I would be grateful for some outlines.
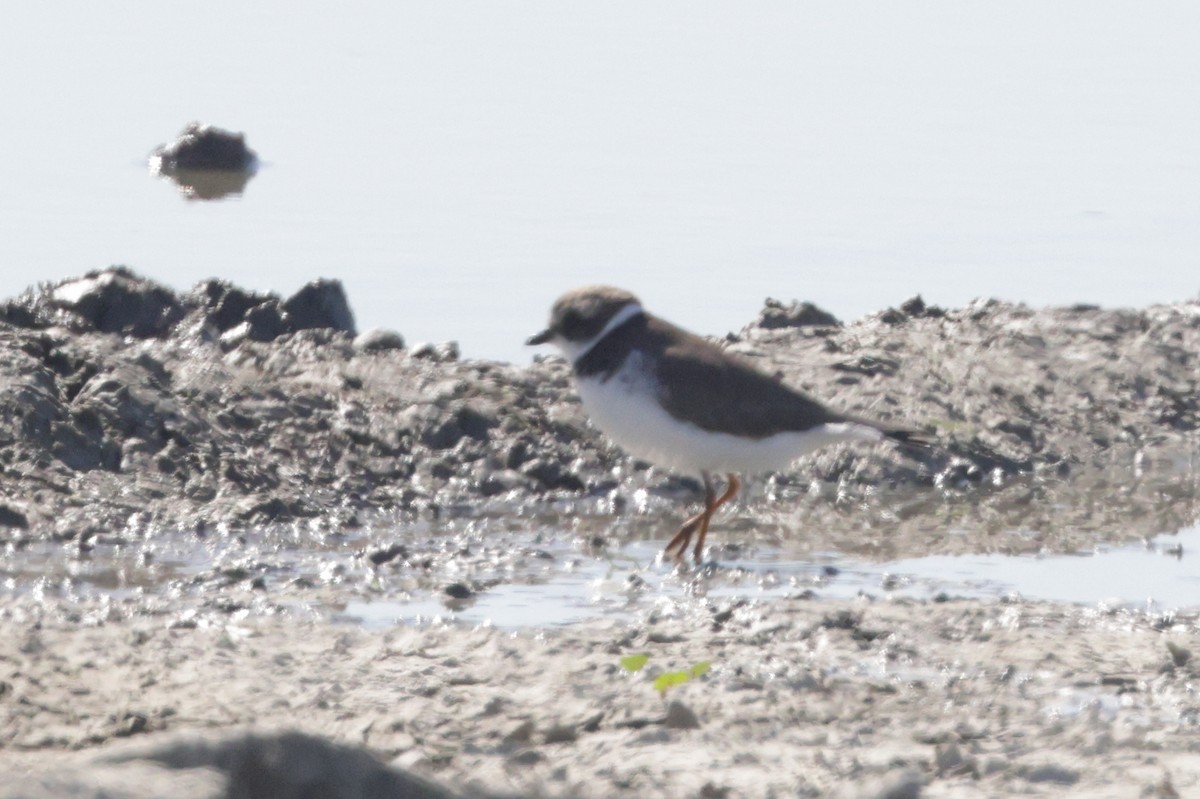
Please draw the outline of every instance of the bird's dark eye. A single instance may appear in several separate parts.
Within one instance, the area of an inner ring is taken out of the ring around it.
[[[584,320],[579,312],[574,309],[569,309],[563,313],[559,323],[559,332],[567,339],[577,338]]]

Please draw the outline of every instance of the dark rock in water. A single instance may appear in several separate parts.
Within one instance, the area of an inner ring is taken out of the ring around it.
[[[809,302],[793,302],[786,306],[778,300],[768,298],[758,318],[753,324],[761,328],[768,329],[793,328],[815,326],[840,326],[840,321],[834,316]]]
[[[243,193],[250,179],[256,174],[258,163],[257,155],[246,146],[243,134],[226,131],[215,127],[194,122],[188,125],[175,140],[156,149],[150,160],[151,173],[168,177],[175,182],[184,196],[191,200],[215,200]]]
[[[282,304],[290,330],[294,331],[319,328],[329,328],[354,335],[356,332],[354,318],[340,281],[336,280],[320,279],[307,284]]]
[[[162,160],[163,172],[175,170],[214,170],[243,171],[252,169],[257,161],[257,155],[246,146],[244,134],[231,132],[206,124],[192,122],[187,125],[175,140],[156,149],[154,155]]]
[[[171,290],[136,275],[125,267],[113,267],[109,269],[91,272],[81,278],[60,283],[50,293],[51,302],[56,306],[71,312],[91,329],[106,333],[118,333],[142,338],[163,337],[184,315],[185,309]]]

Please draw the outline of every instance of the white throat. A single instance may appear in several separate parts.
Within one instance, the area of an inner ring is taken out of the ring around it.
[[[587,354],[599,342],[615,329],[643,311],[641,304],[636,302],[631,302],[623,307],[612,317],[599,333],[588,339],[581,341],[571,341],[559,337],[556,343],[569,361],[573,364],[580,358]]]

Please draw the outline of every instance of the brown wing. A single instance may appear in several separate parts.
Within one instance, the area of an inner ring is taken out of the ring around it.
[[[846,421],[847,417],[831,411],[818,402],[705,340],[653,317],[647,328],[657,346],[650,348],[663,382],[660,398],[667,412],[677,418],[686,418],[706,430],[760,438],[783,432],[805,430],[824,423]],[[669,388],[678,385],[697,386],[691,393]],[[674,335],[664,336],[670,330]]]

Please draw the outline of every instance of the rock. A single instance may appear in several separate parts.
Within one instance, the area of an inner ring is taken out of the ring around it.
[[[505,469],[488,472],[479,482],[479,491],[482,496],[487,497],[495,496],[524,487],[528,483],[527,479],[517,471]]]
[[[263,342],[270,342],[287,332],[291,332],[290,326],[284,322],[283,312],[277,300],[269,300],[248,310],[243,323],[245,331],[245,336],[254,341]]]
[[[228,348],[233,348],[250,338],[250,323],[243,321],[234,327],[224,332],[219,339],[222,345]]]
[[[446,586],[442,592],[449,598],[457,600],[464,600],[469,598],[474,595],[474,591],[464,583],[458,582]]]
[[[901,304],[900,309],[904,314],[914,318],[943,318],[946,314],[945,310],[937,306],[927,306],[920,294]]]
[[[402,544],[395,544],[383,549],[371,552],[368,556],[369,560],[375,565],[381,565],[397,558],[407,558],[408,554],[407,548]]]
[[[107,436],[100,416],[94,408],[82,407],[72,411],[68,421],[54,423],[51,453],[56,459],[74,471],[89,471],[97,469],[115,472],[121,468],[122,447]]]
[[[764,329],[774,329],[819,326],[837,327],[841,324],[837,318],[809,302],[793,302],[786,306],[780,301],[768,297],[759,316],[752,325]]]
[[[1038,783],[1051,783],[1059,785],[1075,785],[1080,779],[1079,770],[1053,763],[1043,763],[1041,764],[1022,764],[1017,768],[1016,773],[1028,781]]]
[[[126,713],[116,724],[113,734],[116,737],[130,737],[146,732],[149,725],[149,719],[147,715],[142,712],[131,711]]]
[[[276,295],[261,295],[248,293],[220,281],[209,281],[196,287],[190,296],[203,306],[206,320],[220,332],[221,342],[227,347],[232,347],[247,339],[263,343],[272,342],[284,335],[307,330],[333,330],[354,334],[353,317],[339,282],[319,280],[310,283],[286,301],[281,301]],[[385,348],[395,341],[385,342],[380,347]],[[384,341],[380,336],[375,341]]]
[[[560,490],[575,491],[584,489],[584,483],[564,465],[555,461],[542,458],[536,458],[523,464],[519,469],[520,473],[532,478],[540,484],[547,490]]]
[[[544,735],[544,743],[548,744],[571,743],[575,742],[578,737],[578,731],[575,726],[566,724],[554,724],[545,730]]]
[[[508,761],[511,765],[524,766],[529,766],[534,765],[546,759],[544,755],[536,750],[531,749],[527,749],[518,752],[511,756]]]
[[[850,786],[833,794],[838,799],[895,799],[919,799],[925,782],[919,773],[911,769],[902,769],[858,785]]]
[[[465,404],[454,412],[454,417],[459,427],[464,435],[478,441],[487,441],[489,437],[489,431],[497,426],[498,421],[495,413],[487,409],[471,404]]]
[[[430,360],[439,363],[456,362],[460,357],[459,345],[454,341],[437,344],[426,342],[419,343],[412,348],[410,353],[414,358]]]
[[[340,281],[336,280],[319,279],[308,283],[283,303],[283,310],[286,315],[289,331],[324,328],[328,328],[352,335],[356,334],[354,318]]]
[[[940,777],[977,773],[977,766],[972,759],[964,757],[959,746],[955,741],[936,745],[934,761],[936,772]]]
[[[505,735],[504,742],[510,745],[525,745],[531,742],[536,728],[534,721],[526,719]]]
[[[521,439],[517,439],[509,444],[504,451],[502,458],[502,462],[506,468],[512,469],[516,469],[529,460],[531,456],[529,443]]]
[[[463,438],[463,431],[456,417],[451,417],[439,420],[425,432],[422,438],[422,444],[433,450],[446,450],[455,446]]]
[[[244,136],[199,123],[190,123],[175,141],[157,148],[150,158],[150,170],[152,174],[166,177],[176,183],[183,195],[190,200],[214,200],[243,193],[250,179],[257,173],[258,161],[256,154],[245,145]]]
[[[147,799],[174,795],[196,799],[227,797],[265,797],[287,799],[318,796],[334,799],[393,796],[411,799],[455,799],[456,794],[423,778],[386,766],[366,751],[297,732],[232,734],[219,739],[194,736],[155,737],[151,743],[118,747],[80,760],[75,768],[63,766],[44,773],[6,779],[0,786],[0,799],[46,799],[69,796],[79,799]]]
[[[242,510],[238,517],[241,520],[258,524],[276,522],[280,522],[303,518],[311,518],[317,515],[318,511],[314,508],[302,497],[273,496],[254,503]],[[269,485],[275,481],[269,480],[263,480],[263,486]]]
[[[10,299],[0,304],[0,322],[17,328],[38,329],[49,326],[49,322],[38,314],[39,309],[30,302],[19,299]]]
[[[58,307],[72,312],[76,318],[92,329],[105,333],[117,333],[142,338],[165,336],[185,314],[182,305],[171,290],[139,277],[124,267],[114,267],[109,269],[88,273],[85,277],[60,283],[50,293],[51,300]]]
[[[28,521],[26,515],[22,512],[14,507],[6,503],[0,502],[0,527],[4,527],[20,529],[28,529]]]
[[[1190,661],[1192,654],[1189,649],[1171,641],[1166,641],[1166,647],[1171,658],[1173,665],[1178,668],[1182,668]]]
[[[245,319],[246,313],[252,308],[261,304],[268,298],[239,289],[226,281],[210,280],[198,285],[193,291],[193,295],[197,297],[206,310],[207,319],[222,333],[242,323]]]
[[[253,169],[257,161],[257,154],[246,146],[244,134],[231,132],[206,124],[191,122],[184,128],[176,139],[155,149],[154,156],[161,160],[161,169],[167,173],[179,170],[211,170],[244,171]]]
[[[380,328],[374,328],[358,335],[353,342],[354,348],[359,351],[370,353],[404,349],[405,342],[401,334],[397,332]]]
[[[698,729],[702,726],[695,713],[687,706],[678,700],[672,700],[668,705],[664,725],[669,729]]]
[[[423,418],[428,425],[421,435],[421,440],[424,445],[435,451],[447,450],[456,447],[464,438],[485,443],[489,438],[489,431],[497,425],[497,418],[486,410],[456,401],[445,403],[445,408],[431,414],[426,411],[413,413],[407,423],[412,424]]]

